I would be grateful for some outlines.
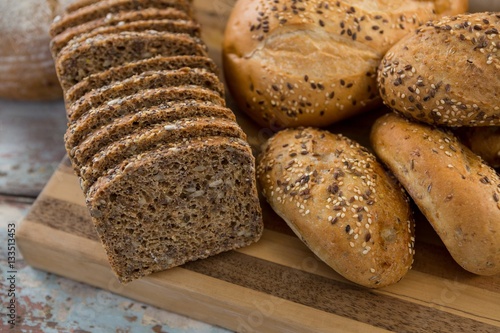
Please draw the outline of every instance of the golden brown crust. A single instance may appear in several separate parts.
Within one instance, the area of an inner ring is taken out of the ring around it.
[[[296,2],[291,0],[281,1],[278,5],[271,1],[251,0],[242,0],[237,2],[228,21],[224,40],[223,51],[224,68],[228,86],[240,109],[245,111],[255,120],[265,126],[273,125],[281,127],[314,126],[324,126],[369,109],[380,103],[376,85],[376,69],[383,55],[394,43],[421,24],[434,17],[432,3],[408,1],[390,3],[386,1],[339,1],[335,2],[315,1]]]
[[[402,189],[393,178],[388,175],[372,154],[356,143],[342,136],[311,128],[286,129],[278,133],[268,141],[258,161],[257,176],[266,198],[273,208],[316,255],[340,274],[349,280],[364,286],[373,288],[385,286],[397,282],[407,273],[412,263],[414,250],[413,221],[407,198]]]
[[[468,11],[468,0],[416,0],[419,1],[429,1],[434,2],[436,14],[440,16],[451,16],[455,15],[462,14]]]
[[[480,156],[486,163],[495,168],[500,168],[500,127],[493,126],[491,127],[464,127],[460,129],[456,133],[463,143],[476,154]]]
[[[381,94],[385,104],[408,117],[428,123],[449,126],[492,126],[500,124],[500,107],[497,102],[500,98],[500,52],[498,48],[500,25],[500,15],[496,13],[476,13],[444,18],[437,22],[430,23],[400,41],[386,54],[379,67],[378,82]]]
[[[494,275],[500,273],[500,178],[493,169],[485,165],[478,156],[469,151],[450,133],[430,126],[409,121],[391,112],[377,120],[372,129],[372,143],[377,155],[389,167],[406,189],[432,225],[457,263],[470,272],[482,275]]]

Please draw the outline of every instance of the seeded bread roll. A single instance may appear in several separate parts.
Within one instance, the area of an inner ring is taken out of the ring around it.
[[[500,28],[500,16],[497,12],[468,14],[452,17],[447,17],[418,29],[396,44],[385,56],[379,67],[378,81],[380,92],[385,104],[407,117],[431,124],[450,126],[494,126],[500,124],[500,106],[497,102],[500,98],[500,52],[498,48],[498,40]]]
[[[473,152],[478,155],[489,165],[495,168],[500,168],[500,127],[493,126],[491,127],[461,127],[456,133],[465,146],[467,146]]]
[[[236,3],[229,19],[224,39],[223,52],[224,68],[229,88],[239,107],[263,126],[292,127],[301,126],[325,126],[361,112],[381,103],[376,86],[376,75],[377,67],[383,55],[394,43],[426,21],[434,17],[434,5],[430,2],[400,1],[369,1],[359,0],[329,2],[325,1],[308,1],[300,2],[288,0],[278,2],[257,0],[241,0]]]
[[[413,219],[407,198],[399,184],[387,174],[375,157],[365,148],[343,136],[311,128],[283,130],[270,139],[265,146],[258,162],[257,176],[265,197],[272,207],[287,223],[291,228],[318,257],[347,279],[364,286],[373,288],[386,286],[401,280],[410,268],[413,261],[414,247],[414,232]]]
[[[470,272],[481,275],[494,275],[500,273],[500,179],[495,170],[483,163],[481,159],[464,146],[450,133],[426,124],[412,122],[391,112],[377,120],[373,127],[371,136],[372,144],[378,156],[392,171],[409,193],[422,212],[430,222],[457,263]]]

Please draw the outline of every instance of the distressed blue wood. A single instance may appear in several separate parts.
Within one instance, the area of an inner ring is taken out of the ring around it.
[[[0,193],[10,195],[28,196],[35,197],[39,193],[50,177],[65,154],[63,138],[67,123],[63,102],[34,103],[18,102],[12,102],[0,100]]]
[[[17,224],[28,211],[32,203],[31,199],[20,199],[0,196],[0,297],[2,304],[0,326],[0,332],[60,333],[65,332],[120,333],[153,332],[185,333],[189,332],[224,333],[228,331],[147,305],[88,285],[35,269],[25,264],[18,250],[16,250],[15,274],[16,325],[11,331],[6,315],[7,311],[4,306],[11,299],[8,295],[9,283],[5,280],[11,275],[7,260],[8,224]]]

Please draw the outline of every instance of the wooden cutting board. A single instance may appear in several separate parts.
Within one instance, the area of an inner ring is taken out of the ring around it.
[[[348,282],[315,257],[266,203],[262,202],[266,228],[262,239],[254,245],[191,263],[138,280],[127,285],[121,285],[112,273],[85,206],[83,195],[68,160],[65,158],[44,189],[19,227],[17,241],[25,260],[32,266],[80,281],[153,305],[200,320],[240,332],[454,332],[500,332],[500,275],[489,277],[476,276],[461,269],[452,259],[428,223],[423,217],[418,218],[415,266],[404,279],[395,285],[377,290],[369,290]],[[199,20],[203,24],[204,38],[210,48],[214,59],[220,64],[220,45],[225,22],[235,0],[201,1],[195,1]],[[373,112],[334,126],[329,130],[342,133],[366,145],[370,124],[380,113]],[[240,124],[246,132],[254,152],[273,132],[257,127],[233,107]]]

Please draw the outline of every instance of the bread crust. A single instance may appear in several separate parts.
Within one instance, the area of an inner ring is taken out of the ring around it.
[[[494,126],[489,127],[464,127],[456,130],[456,134],[463,143],[466,146],[473,152],[481,157],[486,163],[495,168],[500,168],[500,127]]]
[[[50,43],[52,55],[55,59],[56,58],[60,50],[69,42],[74,38],[99,28],[114,26],[126,23],[145,20],[162,20],[166,19],[177,20],[188,20],[191,18],[185,13],[173,8],[162,9],[152,8],[147,8],[142,10],[136,10],[114,13],[110,13],[104,17],[89,21],[67,29],[63,32],[53,37]]]
[[[343,136],[312,128],[299,128],[280,131],[267,142],[258,160],[257,175],[263,194],[272,207],[286,222],[302,241],[323,261],[348,280],[367,287],[374,288],[383,287],[401,280],[410,268],[413,261],[414,247],[414,234],[413,219],[406,195],[395,179],[389,176],[373,155],[356,143]]]
[[[393,113],[380,117],[374,124],[371,137],[372,143],[378,157],[389,167],[405,188],[441,238],[450,253],[457,263],[470,272],[481,275],[494,275],[500,273],[500,179],[495,170],[483,163],[481,159],[460,143],[452,133],[429,125],[409,121]]]
[[[245,111],[256,121],[263,126],[289,127],[306,126],[325,126],[369,109],[381,103],[376,86],[376,70],[382,56],[394,43],[421,24],[434,17],[433,4],[429,2],[399,1],[393,3],[386,1],[339,1],[335,2],[315,1],[304,1],[299,4],[291,0],[283,1],[276,5],[273,1],[250,0],[240,0],[236,4],[228,21],[223,44],[223,64],[228,86],[240,109]]]
[[[55,0],[51,1],[39,0],[24,0],[22,1],[0,1],[0,98],[21,101],[46,101],[62,99],[62,90],[57,77],[49,46],[50,38],[48,32],[51,23],[54,17],[62,13],[65,6],[70,0]]]
[[[419,1],[430,1],[434,2],[435,7],[435,11],[438,16],[451,16],[455,15],[462,14],[468,11],[468,7],[469,1],[467,0],[416,0]]]
[[[175,144],[166,144],[161,148],[134,156],[117,166],[92,186],[87,196],[87,204],[98,234],[102,241],[112,268],[121,282],[125,283],[149,274],[171,268],[193,260],[202,259],[218,253],[246,246],[259,240],[263,231],[262,213],[257,194],[255,179],[255,160],[247,143],[239,139],[218,137],[202,137]]]
[[[430,23],[404,38],[388,51],[379,67],[378,80],[380,92],[385,104],[405,116],[426,123],[456,127],[463,126],[496,126],[500,124],[500,107],[497,102],[500,98],[500,52],[497,47],[500,28],[500,14],[491,12],[459,15],[455,17],[446,17],[438,21]]]

